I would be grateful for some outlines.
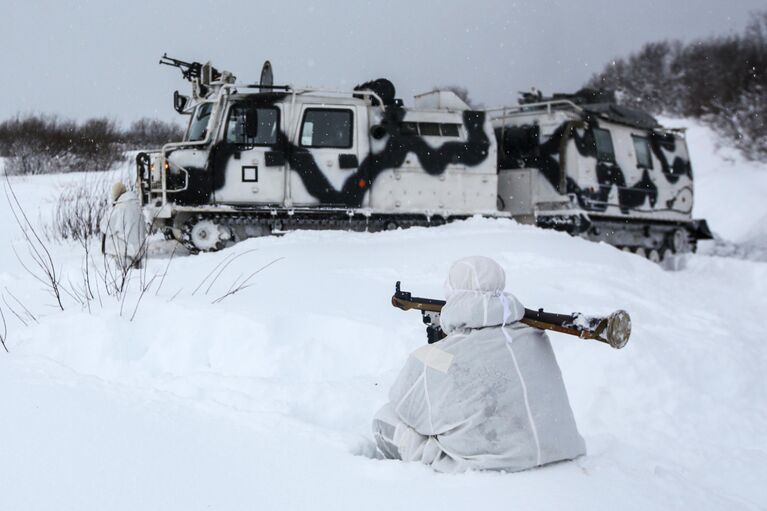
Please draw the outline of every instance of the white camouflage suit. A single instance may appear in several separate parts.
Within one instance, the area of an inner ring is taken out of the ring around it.
[[[122,183],[118,182],[112,188],[112,207],[102,221],[101,229],[102,233],[102,252],[112,257],[120,267],[126,268],[139,262],[145,251],[146,225],[137,194],[127,190]]]
[[[388,458],[422,462],[441,472],[459,472],[471,469],[523,470],[559,460],[572,459],[585,453],[585,444],[577,430],[560,371],[547,335],[542,331],[528,327],[518,322],[523,316],[525,307],[512,295],[505,292],[505,272],[494,260],[484,257],[471,257],[457,261],[451,268],[446,285],[446,303],[441,316],[441,323],[447,337],[437,343],[424,346],[412,353],[390,391],[390,401],[376,415],[373,422],[373,431],[379,451]]]

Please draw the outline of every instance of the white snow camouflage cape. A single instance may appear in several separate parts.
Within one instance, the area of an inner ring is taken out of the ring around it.
[[[457,261],[451,268],[446,285],[446,303],[441,316],[442,327],[449,336],[435,344],[424,346],[412,353],[390,391],[390,402],[377,413],[373,423],[374,436],[379,449],[385,457],[407,461],[419,461],[441,472],[457,472],[474,469],[522,470],[556,461],[574,458],[585,453],[585,444],[577,430],[560,371],[547,336],[543,331],[530,328],[518,322],[524,315],[524,307],[513,295],[504,293],[505,275],[502,268],[493,260],[485,257],[471,257]]]
[[[140,258],[145,248],[146,229],[144,219],[138,196],[135,192],[127,191],[120,183],[116,183],[113,192],[113,206],[102,221],[101,230],[103,234],[102,249],[105,255],[110,255],[115,259],[120,267],[126,268]]]

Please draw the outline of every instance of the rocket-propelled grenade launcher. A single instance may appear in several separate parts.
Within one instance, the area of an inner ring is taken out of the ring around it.
[[[519,321],[531,327],[546,330],[551,330],[576,336],[583,339],[591,339],[608,344],[614,348],[619,349],[625,346],[629,339],[631,331],[631,320],[629,314],[623,310],[618,310],[605,317],[593,317],[578,313],[568,315],[545,312],[542,308],[536,311],[525,308],[524,318]],[[423,321],[427,326],[427,339],[430,344],[436,342],[445,337],[439,322],[441,311],[446,302],[441,300],[413,297],[410,293],[401,290],[399,280],[395,286],[395,292],[392,298],[392,305],[403,310],[417,309],[422,312]]]

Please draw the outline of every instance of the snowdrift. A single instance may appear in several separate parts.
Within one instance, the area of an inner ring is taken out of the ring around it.
[[[103,295],[86,310],[66,298],[63,313],[16,259],[28,260],[26,244],[3,198],[0,230],[8,241],[0,250],[0,289],[5,297],[9,355],[0,351],[0,509],[373,509],[463,509],[480,506],[534,509],[759,509],[767,506],[767,382],[767,345],[762,325],[767,305],[767,263],[717,255],[713,242],[672,272],[612,247],[501,220],[474,219],[437,228],[376,233],[297,232],[278,238],[251,239],[219,253],[187,257],[167,242],[156,241],[145,275],[167,275],[141,296],[138,280],[132,282],[123,302]],[[442,297],[442,283],[452,260],[477,253],[498,259],[507,273],[507,288],[529,307],[603,314],[622,307],[633,315],[633,338],[622,351],[556,333],[551,336],[588,454],[580,459],[521,473],[472,473],[456,476],[437,474],[422,466],[375,459],[369,424],[409,352],[426,342],[419,315],[394,309],[389,303],[396,279],[417,295]],[[765,236],[767,168],[746,164],[724,149],[715,149],[710,131],[690,124],[690,142],[697,182],[696,217],[706,217],[714,231],[734,244],[755,243]],[[12,186],[35,223],[47,222],[56,192],[83,175],[11,178]],[[66,281],[81,281],[83,249],[75,243],[49,245]],[[270,263],[249,281],[254,285],[215,303],[234,284]],[[35,316],[26,315],[11,294]]]
[[[745,160],[737,150],[723,145],[712,130],[693,120],[661,119],[664,125],[687,128],[687,136],[695,180],[695,196],[694,213],[696,217],[708,219],[709,224],[717,237],[717,243],[702,246],[702,253],[739,257],[754,260],[767,261],[767,202],[765,198],[767,191],[767,164]]]

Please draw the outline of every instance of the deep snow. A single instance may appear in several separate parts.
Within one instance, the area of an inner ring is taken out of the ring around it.
[[[703,246],[702,253],[732,256],[767,262],[767,180],[765,176],[766,164],[744,160],[738,151],[730,147],[720,146],[720,142],[710,129],[703,127],[695,121],[689,120],[661,119],[663,125],[688,128],[687,136],[695,178],[695,215],[707,219],[718,238],[716,243]]]
[[[2,198],[0,234],[10,241],[0,249],[0,290],[13,306],[10,291],[38,317],[26,327],[5,308],[10,354],[0,353],[0,510],[86,509],[417,509],[517,508],[530,509],[762,509],[767,507],[767,344],[762,326],[767,310],[767,263],[705,254],[686,258],[678,271],[670,271],[614,248],[501,220],[475,219],[442,227],[380,233],[297,232],[278,238],[252,239],[217,254],[175,255],[159,293],[155,286],[140,301],[134,322],[128,321],[139,295],[135,281],[123,305],[106,296],[88,312],[66,299],[64,313],[19,265],[11,246],[25,259],[25,243]],[[388,302],[396,279],[417,295],[441,297],[444,277],[452,260],[475,253],[494,257],[506,268],[508,287],[526,306],[600,314],[622,307],[632,314],[634,328],[629,346],[621,350],[555,333],[552,338],[588,455],[577,460],[516,474],[490,473],[440,475],[418,465],[372,459],[370,421],[409,352],[426,341],[418,313],[395,310]],[[691,123],[689,136],[696,178],[696,217],[706,217],[717,234],[737,245],[762,241],[766,216],[767,168],[742,162],[733,152],[715,149],[711,132]],[[55,191],[83,175],[11,178],[12,185],[34,219],[47,220]],[[53,245],[56,264],[76,282],[83,259],[77,244]],[[162,274],[168,265],[171,243],[156,242],[146,274]],[[274,264],[254,277],[252,287],[212,305],[234,281],[275,260]],[[206,292],[210,280],[194,291],[216,264],[236,256]],[[708,242],[701,252],[716,253],[716,245]]]

